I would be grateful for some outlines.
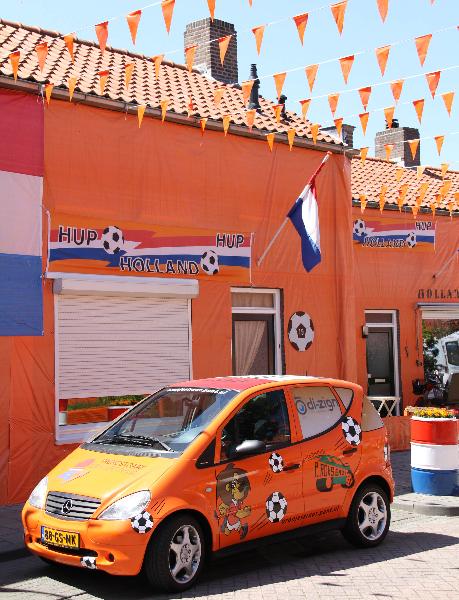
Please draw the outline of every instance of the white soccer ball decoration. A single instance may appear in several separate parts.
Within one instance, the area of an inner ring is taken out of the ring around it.
[[[153,527],[153,519],[150,513],[144,510],[143,512],[131,518],[131,526],[137,533],[144,534],[150,531]]]
[[[81,557],[80,562],[81,566],[88,569],[93,569],[91,570],[97,569],[96,562],[96,557],[90,556],[85,556]]]
[[[101,237],[102,245],[105,251],[109,254],[117,254],[124,249],[124,236],[122,230],[115,226],[109,226],[104,229]]]
[[[283,470],[284,466],[283,460],[282,456],[275,452],[273,452],[269,458],[268,462],[271,468],[274,473],[280,472]]]
[[[276,491],[271,494],[266,501],[266,513],[269,521],[273,523],[281,521],[287,513],[287,501],[281,492]]]
[[[296,312],[290,317],[288,325],[288,338],[293,347],[298,351],[302,352],[308,349],[311,345],[314,339],[314,326],[311,318],[307,313],[300,311]]]
[[[200,265],[203,271],[208,275],[216,275],[219,271],[219,267],[218,256],[215,251],[211,250],[206,250],[203,254],[200,261]]]
[[[353,234],[359,237],[362,237],[366,235],[366,227],[365,222],[361,219],[357,219],[354,221],[353,228]]]
[[[417,242],[417,240],[415,232],[410,232],[406,238],[406,240],[405,245],[410,248],[414,248],[416,246]]]
[[[342,429],[345,439],[350,445],[354,446],[358,446],[361,441],[361,427],[358,422],[354,419],[351,416],[346,417],[342,423]]]

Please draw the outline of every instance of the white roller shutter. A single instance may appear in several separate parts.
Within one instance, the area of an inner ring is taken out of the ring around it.
[[[191,378],[190,353],[189,298],[164,298],[129,295],[121,296],[98,294],[70,294],[56,295],[56,373],[59,398],[64,399],[147,393],[167,384]]]

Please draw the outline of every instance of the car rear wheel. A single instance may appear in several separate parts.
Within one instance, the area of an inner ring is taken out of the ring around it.
[[[203,532],[198,522],[191,516],[185,514],[173,517],[162,525],[156,534],[151,537],[144,561],[144,572],[150,584],[157,589],[180,592],[190,588],[197,580],[204,564],[205,544]]]
[[[386,493],[381,487],[376,484],[368,484],[361,487],[354,496],[349,512],[346,524],[342,532],[345,538],[354,545],[360,547],[370,547],[375,546],[382,542],[386,536],[389,528],[391,515],[390,510],[390,504]]]

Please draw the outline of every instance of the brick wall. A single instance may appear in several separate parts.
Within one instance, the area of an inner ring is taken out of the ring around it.
[[[184,35],[184,46],[198,45],[196,51],[194,65],[206,71],[214,78],[225,83],[238,83],[237,44],[237,35],[233,24],[216,19],[212,22],[210,18],[200,20],[189,23],[186,27]],[[223,37],[229,35],[233,36],[229,44],[223,67],[221,66],[218,38]]]
[[[405,127],[398,127],[384,130],[376,133],[375,142],[375,157],[385,159],[386,155],[384,146],[387,144],[394,144],[391,155],[392,160],[400,159],[406,167],[417,166],[421,164],[420,159],[420,143],[413,161],[410,148],[407,140],[419,139],[419,130],[415,128]]]

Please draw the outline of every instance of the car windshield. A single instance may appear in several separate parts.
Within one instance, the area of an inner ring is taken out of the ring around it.
[[[446,344],[446,348],[448,363],[451,365],[455,366],[459,366],[459,343],[455,341],[453,342],[447,342]]]
[[[151,447],[158,451],[171,452],[182,452],[207,426],[239,391],[223,389],[177,387],[164,389],[146,398],[122,418],[93,440],[97,444],[119,444]]]

